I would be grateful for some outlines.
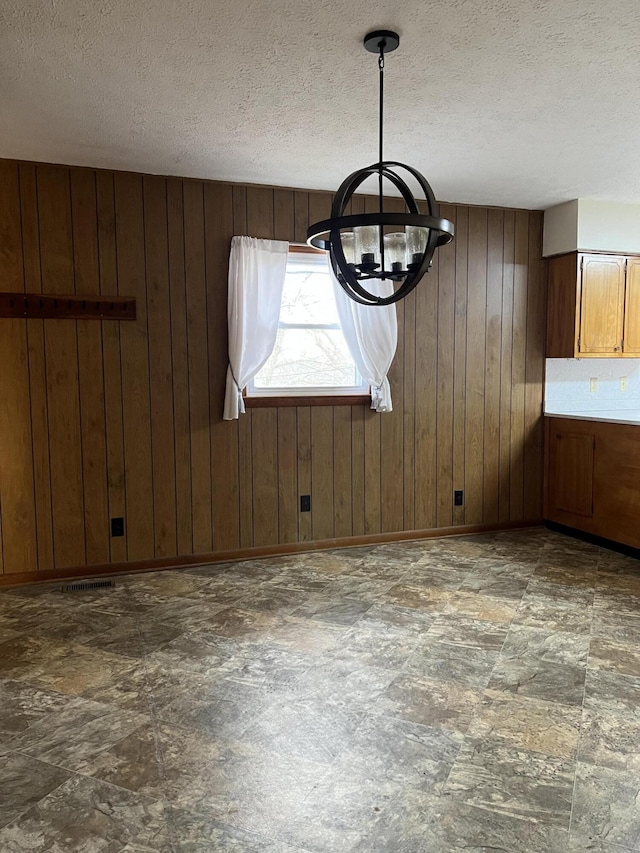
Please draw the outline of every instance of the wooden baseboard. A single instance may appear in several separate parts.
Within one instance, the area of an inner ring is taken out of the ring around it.
[[[322,550],[454,536],[464,536],[544,526],[542,519],[498,524],[474,525],[394,532],[262,546],[194,555],[163,557],[146,560],[106,564],[0,575],[0,588],[78,578],[84,578],[169,569],[236,561]]]

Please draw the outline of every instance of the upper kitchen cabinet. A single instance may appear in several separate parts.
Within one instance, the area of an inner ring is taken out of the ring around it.
[[[640,357],[640,258],[603,254],[572,253],[549,259],[549,289],[547,335],[547,357]]]
[[[625,258],[617,256],[580,255],[580,277],[581,287],[578,294],[579,322],[577,348],[580,355],[616,355],[622,352],[623,340],[625,278]]]
[[[624,324],[624,353],[640,357],[640,258],[627,258],[625,311]]]

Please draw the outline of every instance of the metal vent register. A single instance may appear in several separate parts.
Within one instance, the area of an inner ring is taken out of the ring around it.
[[[98,580],[94,581],[84,581],[76,583],[63,585],[61,590],[64,592],[75,592],[114,587],[116,585],[114,580]]]

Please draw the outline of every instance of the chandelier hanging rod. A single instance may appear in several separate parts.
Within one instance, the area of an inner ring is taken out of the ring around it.
[[[379,194],[379,211],[382,215],[384,210],[383,177],[383,167],[384,101],[384,50],[386,45],[386,41],[381,39],[379,46],[379,56],[378,60],[379,74],[379,154],[378,159],[379,167],[378,172]],[[383,271],[385,266],[384,251],[384,245],[383,230],[380,228],[380,246],[381,268]]]

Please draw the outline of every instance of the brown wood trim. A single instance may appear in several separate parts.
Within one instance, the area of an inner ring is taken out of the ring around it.
[[[640,257],[640,253],[621,250],[603,250],[580,248],[579,248],[566,252],[561,252],[550,255],[545,255],[544,260],[550,260],[562,257],[567,257],[572,255],[589,254],[608,256]]]
[[[352,395],[282,396],[267,397],[261,396],[244,396],[245,408],[295,407],[318,406],[333,406],[370,405],[371,401],[370,395]]]
[[[15,292],[0,292],[0,318],[74,319],[136,320],[136,299],[127,297],[108,296],[97,299],[85,296],[58,294],[46,294]]]
[[[203,565],[340,548],[356,547],[372,544],[381,544],[456,536],[466,536],[521,529],[541,528],[545,523],[540,519],[492,524],[471,525],[382,533],[236,549],[197,555],[190,555],[97,565],[0,575],[0,588],[70,579],[174,569]]]
[[[640,253],[636,252],[631,252],[624,250],[615,251],[613,250],[597,250],[578,248],[577,251],[578,254],[587,254],[604,256],[633,257],[639,257]]]
[[[322,250],[313,247],[306,244],[289,243],[289,254],[326,254],[326,252]]]

